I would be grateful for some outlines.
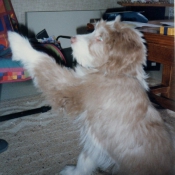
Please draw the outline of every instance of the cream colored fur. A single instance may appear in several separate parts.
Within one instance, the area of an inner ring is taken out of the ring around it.
[[[64,67],[60,67],[53,59],[46,54],[36,51],[30,46],[28,40],[13,32],[8,33],[9,40],[13,55],[13,60],[20,60],[28,70],[32,77],[36,86],[41,90],[54,109],[62,108],[71,116],[75,118],[77,124],[80,129],[80,139],[83,149],[80,155],[76,166],[67,166],[59,173],[62,175],[90,175],[99,167],[103,169],[112,168],[112,174],[123,175],[173,175],[174,157],[173,132],[169,130],[166,124],[164,123],[159,114],[148,99],[146,91],[148,88],[145,78],[146,78],[143,66],[146,60],[146,50],[142,36],[139,32],[126,26],[121,23],[119,17],[115,21],[111,22],[100,21],[96,26],[93,33],[86,35],[78,35],[72,39],[72,43],[73,55],[77,60],[79,64],[75,71]]]

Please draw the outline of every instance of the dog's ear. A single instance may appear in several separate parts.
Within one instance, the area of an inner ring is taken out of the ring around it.
[[[101,18],[100,20],[95,22],[95,28],[98,28],[99,24],[104,24],[106,22]]]
[[[116,15],[115,21],[114,19],[113,25],[116,30],[121,30],[120,21],[121,23],[121,16],[119,14],[117,17]]]
[[[114,23],[117,23],[121,21],[121,16],[119,15],[117,16],[116,17]]]

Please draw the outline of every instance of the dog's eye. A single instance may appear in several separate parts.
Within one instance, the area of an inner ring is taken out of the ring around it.
[[[103,38],[100,36],[99,36],[95,38],[97,39],[95,40],[99,41],[103,41]]]

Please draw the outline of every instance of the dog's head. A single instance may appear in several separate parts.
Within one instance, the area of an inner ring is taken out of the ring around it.
[[[137,76],[138,69],[142,69],[142,65],[145,64],[146,58],[146,51],[145,47],[143,43],[142,34],[136,30],[125,24],[120,21],[120,17],[118,17],[114,20],[116,21],[108,22],[102,20],[96,24],[95,29],[92,33],[85,35],[77,35],[76,37],[72,37],[71,41],[72,43],[73,55],[76,59],[78,63],[84,67],[90,67],[102,70],[108,73],[122,73],[127,74],[131,76]]]

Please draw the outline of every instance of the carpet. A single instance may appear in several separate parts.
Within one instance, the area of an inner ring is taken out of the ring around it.
[[[9,143],[9,147],[7,151],[0,154],[0,175],[57,175],[60,170],[67,164],[75,164],[80,150],[78,143],[78,132],[76,128],[72,125],[71,120],[66,117],[63,113],[56,113],[52,111],[47,112],[23,117],[6,121],[0,123],[0,138],[5,139]],[[47,104],[47,103],[40,95],[29,97],[19,99],[9,100],[0,103],[0,116],[5,115],[9,113],[22,111],[35,108]]]
[[[80,153],[81,149],[78,143],[79,139],[78,140],[79,133],[76,127],[72,125],[72,121],[62,112],[57,113],[51,110],[45,113],[36,114],[2,122],[0,124],[0,138],[6,140],[9,144],[8,150],[0,154],[0,175],[58,175],[60,170],[67,164],[76,164],[78,155]],[[24,110],[36,108],[47,104],[47,103],[40,94],[36,96],[33,96],[10,100],[0,102],[0,116],[15,112],[24,111]],[[164,119],[168,121],[175,126],[175,113],[171,111],[167,110],[159,110]]]

